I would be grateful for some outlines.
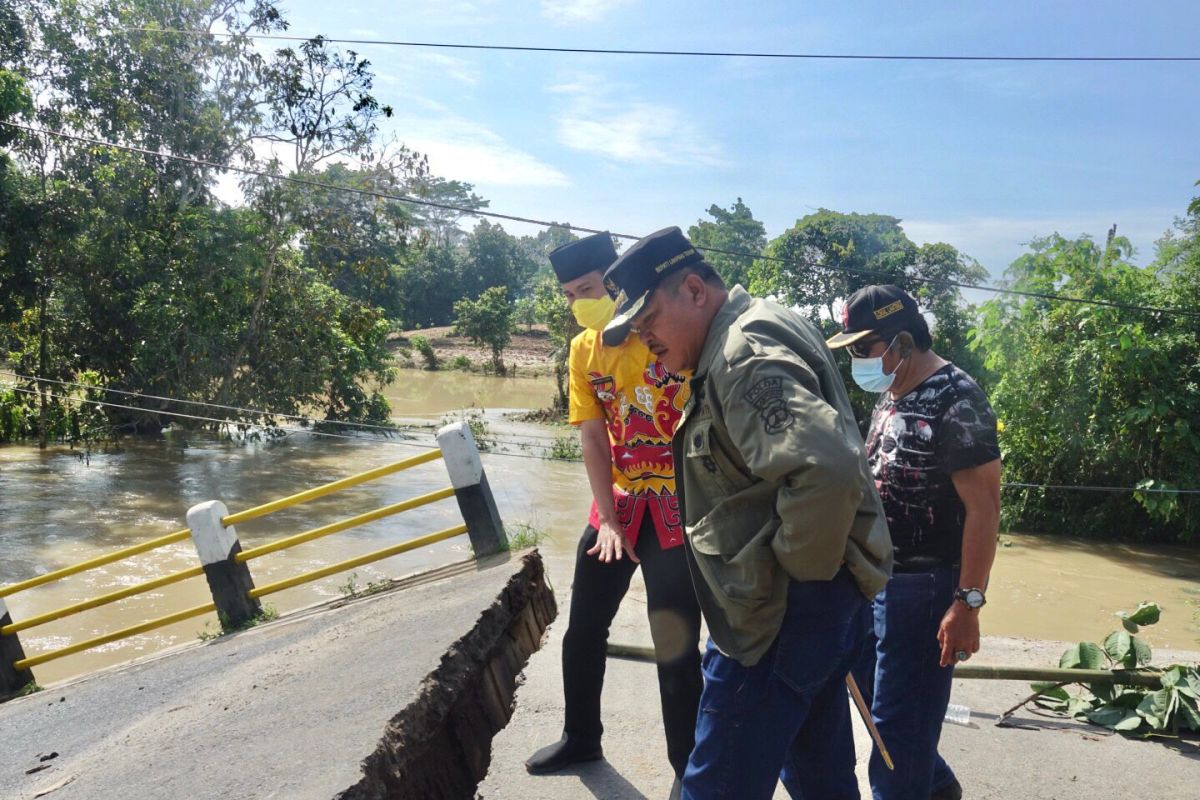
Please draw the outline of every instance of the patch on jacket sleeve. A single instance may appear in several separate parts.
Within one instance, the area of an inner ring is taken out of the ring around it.
[[[746,400],[758,410],[767,434],[777,434],[788,428],[794,422],[794,417],[788,407],[783,394],[783,379],[779,377],[767,377],[757,382],[748,390],[745,396]]]

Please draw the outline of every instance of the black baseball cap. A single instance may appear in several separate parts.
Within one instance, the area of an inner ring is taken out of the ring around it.
[[[549,260],[559,282],[564,283],[574,280],[590,272],[597,271],[604,273],[617,258],[617,253],[610,234],[603,232],[570,242],[555,249],[548,254]]]
[[[609,346],[619,344],[628,334],[630,321],[642,309],[650,294],[667,276],[687,266],[702,262],[703,256],[684,235],[679,227],[672,226],[658,231],[640,239],[615,261],[605,274],[605,281],[610,291],[617,291],[617,314],[604,330],[603,343]]]
[[[882,335],[917,329],[923,321],[915,299],[895,285],[871,285],[858,290],[846,300],[842,314],[842,331],[829,338],[826,343],[832,349],[850,345],[872,334]]]

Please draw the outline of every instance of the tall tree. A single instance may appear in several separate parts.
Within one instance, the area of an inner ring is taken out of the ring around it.
[[[715,252],[706,253],[706,260],[715,267],[728,284],[748,284],[754,257],[760,256],[767,243],[766,231],[762,223],[754,218],[749,207],[739,198],[728,210],[713,203],[706,211],[714,220],[700,220],[688,229],[688,238],[698,247],[747,254],[751,257],[741,257]]]
[[[1004,427],[1001,436],[1007,478],[1015,482],[1166,489],[1195,486],[1194,476],[1200,472],[1200,325],[1187,316],[1007,295],[984,303],[974,341],[995,376],[990,398]],[[1068,239],[1056,234],[1033,241],[1005,273],[1012,288],[1135,305],[1190,309],[1199,276],[1193,215],[1179,226],[1182,236],[1162,243],[1159,262],[1144,269],[1129,263],[1129,241],[1117,236],[1106,249],[1088,238]],[[1068,492],[1010,489],[1005,506],[1009,524],[1086,536],[1192,540],[1200,522],[1200,504],[1188,496],[1154,492],[1121,493]]]

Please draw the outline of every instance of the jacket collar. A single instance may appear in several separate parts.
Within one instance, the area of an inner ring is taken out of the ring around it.
[[[695,373],[697,379],[706,376],[722,349],[725,339],[725,333],[733,324],[749,307],[754,298],[739,284],[731,288],[725,302],[714,317],[710,325]]]

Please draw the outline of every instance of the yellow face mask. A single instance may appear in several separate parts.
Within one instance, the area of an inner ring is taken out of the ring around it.
[[[571,306],[574,317],[581,326],[589,329],[598,331],[602,330],[615,315],[616,304],[612,297],[606,295],[600,298],[584,298],[576,299]]]

